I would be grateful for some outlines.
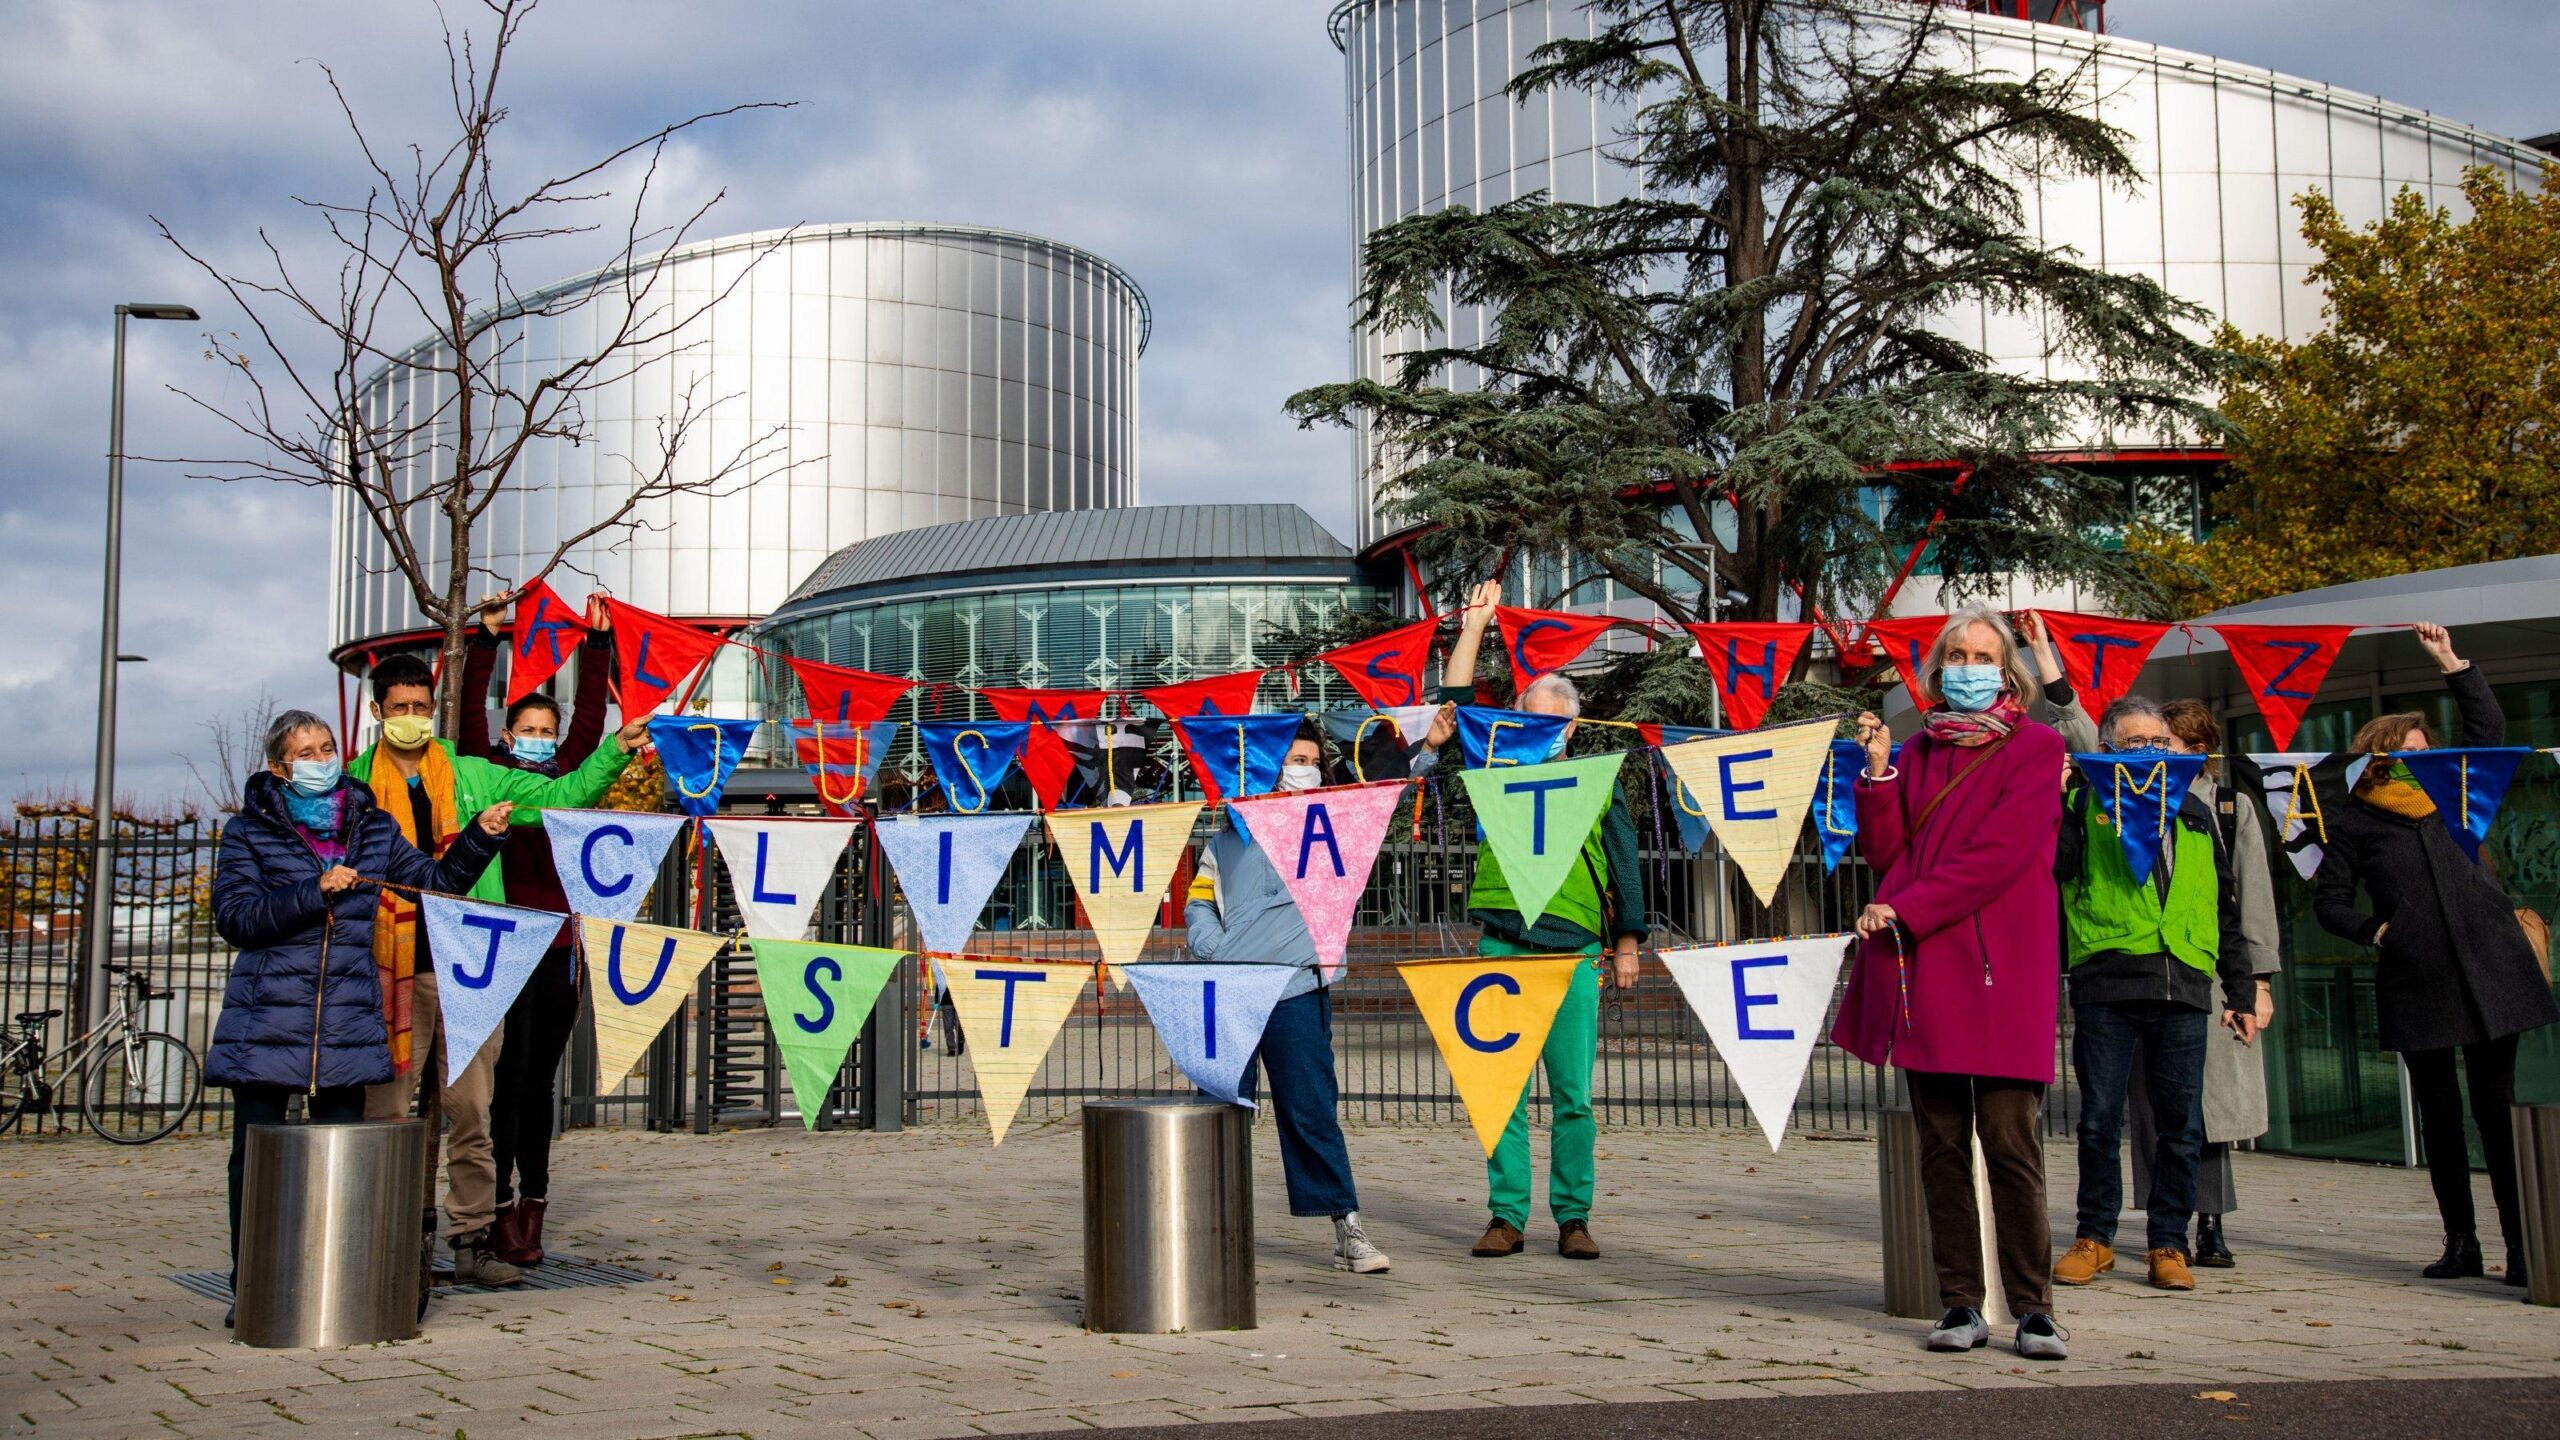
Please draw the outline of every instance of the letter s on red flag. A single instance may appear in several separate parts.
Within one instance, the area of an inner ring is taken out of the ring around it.
[[[1726,726],[1733,729],[1752,730],[1762,723],[1777,691],[1788,681],[1796,662],[1815,627],[1809,623],[1725,622],[1683,625],[1695,639],[1724,705]]]
[[[1423,620],[1391,630],[1363,641],[1324,652],[1317,658],[1332,666],[1358,695],[1376,709],[1390,709],[1429,703],[1431,687],[1427,673],[1436,621]]]
[[[2115,701],[2127,694],[2158,641],[2172,626],[2166,622],[2135,620],[2039,609],[2042,621],[2085,711],[2093,720]]]
[[[2289,750],[2303,716],[2355,625],[2307,625],[2303,626],[2216,624],[2210,626],[2222,640],[2268,725],[2273,751]]]

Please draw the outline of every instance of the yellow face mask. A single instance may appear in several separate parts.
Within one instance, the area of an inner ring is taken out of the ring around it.
[[[381,727],[384,740],[396,750],[407,751],[422,749],[434,736],[434,723],[431,717],[419,715],[402,715],[386,718]]]

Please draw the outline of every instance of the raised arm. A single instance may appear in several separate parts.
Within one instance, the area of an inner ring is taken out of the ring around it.
[[[480,765],[486,773],[476,777],[478,792],[514,804],[514,824],[535,824],[542,809],[591,807],[607,792],[629,762],[631,752],[624,737],[634,727],[626,726],[624,731],[608,737],[586,761],[567,773],[553,778],[536,772],[505,767],[469,757],[457,757],[457,766]]]
[[[1444,669],[1441,699],[1463,703],[1473,703],[1476,669],[1484,637],[1493,622],[1495,607],[1501,603],[1501,586],[1498,578],[1482,581],[1471,590],[1461,617],[1459,634],[1453,642]]]
[[[494,749],[488,722],[488,700],[496,656],[501,645],[497,629],[498,609],[484,607],[479,613],[480,625],[467,632],[465,660],[461,681],[461,711],[454,740],[457,754],[485,759]]]
[[[605,716],[610,700],[610,684],[614,669],[613,641],[610,632],[610,613],[599,595],[590,599],[587,621],[590,628],[579,653],[577,683],[557,760],[564,768],[573,769],[590,759],[605,733]]]
[[[2445,626],[2422,622],[2415,627],[2418,641],[2444,673],[2448,690],[2455,701],[2461,722],[2460,744],[2466,747],[2495,747],[2505,744],[2507,724],[2493,692],[2476,665],[2457,656]]]

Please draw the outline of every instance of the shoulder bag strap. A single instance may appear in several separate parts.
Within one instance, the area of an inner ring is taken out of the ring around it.
[[[1936,810],[1961,783],[2008,743],[2009,736],[2002,737],[1980,748],[1974,759],[1961,769],[1927,801],[1911,825],[1910,832],[1915,839]]]

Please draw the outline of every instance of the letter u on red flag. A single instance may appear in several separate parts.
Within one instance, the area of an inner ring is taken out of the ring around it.
[[[617,634],[621,708],[626,717],[641,716],[653,710],[720,649],[722,638],[707,631],[608,597],[605,601]]]
[[[1517,685],[1523,689],[1537,678],[1561,668],[1578,658],[1614,622],[1613,618],[1576,613],[1497,606],[1495,614]]]
[[[589,630],[579,612],[569,606],[540,579],[527,586],[515,605],[510,642],[510,665],[506,701],[509,706],[541,687],[559,670],[583,642]]]
[[[2315,698],[2320,684],[2356,627],[2349,625],[2278,626],[2271,625],[2215,624],[2210,627],[2222,639],[2269,728],[2272,750],[2289,750],[2304,713]]]
[[[1684,625],[1695,639],[1723,703],[1727,727],[1746,730],[1760,726],[1778,689],[1784,685],[1815,627],[1810,624],[1746,622]]]
[[[1427,672],[1436,622],[1425,619],[1315,657],[1332,666],[1355,692],[1373,707],[1387,709],[1428,703],[1431,689]]]
[[[2115,701],[2126,695],[2161,637],[2171,628],[2169,623],[2040,610],[2039,614],[2086,712],[2093,720]]]
[[[914,685],[909,679],[790,657],[787,662],[801,685],[807,718],[832,725],[868,726],[886,718],[888,709]]]

